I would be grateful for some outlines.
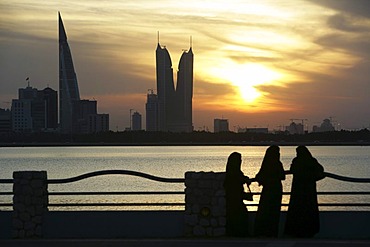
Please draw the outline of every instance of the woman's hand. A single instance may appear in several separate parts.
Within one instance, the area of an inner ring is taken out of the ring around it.
[[[244,180],[245,178],[244,183],[247,183],[245,184],[250,185],[253,181],[253,179],[250,179],[248,176],[244,176]]]

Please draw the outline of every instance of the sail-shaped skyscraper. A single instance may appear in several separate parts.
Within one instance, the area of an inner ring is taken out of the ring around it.
[[[176,97],[177,103],[177,109],[175,113],[177,131],[186,132],[193,132],[192,117],[192,108],[193,86],[193,62],[194,58],[191,46],[189,51],[184,51],[180,59],[179,65],[179,69],[177,75]]]
[[[193,130],[192,119],[192,107],[193,85],[193,63],[194,57],[191,46],[189,50],[183,52],[179,64],[179,69],[177,75],[177,84],[175,89],[172,64],[170,55],[166,47],[162,47],[159,42],[159,37],[156,52],[156,68],[157,84],[158,106],[158,131],[185,132],[190,132]]]
[[[157,84],[158,106],[158,131],[169,131],[169,125],[171,125],[173,121],[173,116],[175,101],[175,91],[173,77],[173,73],[172,64],[171,60],[170,55],[166,47],[161,47],[159,43],[158,43],[156,51],[156,68]]]
[[[60,13],[58,11],[59,23],[59,108],[60,116],[59,114],[60,132],[63,133],[80,134],[95,133],[109,130],[109,114],[97,114],[97,100],[81,100],[79,90],[77,79],[73,63],[71,52],[67,41],[67,37]]]
[[[72,56],[67,40],[67,36],[64,27],[62,19],[60,13],[58,13],[59,21],[59,103],[60,115],[59,119],[60,123],[60,131],[63,133],[71,133],[73,130],[73,106],[74,102],[79,101],[80,97],[78,85],[77,78],[74,68]]]

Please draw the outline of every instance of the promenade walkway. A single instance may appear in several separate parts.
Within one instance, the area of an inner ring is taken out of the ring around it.
[[[241,247],[239,246],[248,247],[307,247],[312,246],[335,247],[370,247],[370,240],[328,240],[306,239],[273,240],[269,239],[103,239],[99,240],[87,239],[64,239],[56,240],[0,240],[0,246],[5,247],[50,247],[48,246],[57,247],[189,247]]]

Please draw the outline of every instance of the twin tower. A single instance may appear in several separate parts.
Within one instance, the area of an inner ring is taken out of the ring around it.
[[[177,74],[177,83],[175,88],[173,76],[172,62],[169,53],[165,47],[161,47],[158,40],[158,45],[156,51],[157,96],[154,94],[148,95],[148,100],[146,106],[147,131],[193,132],[192,117],[193,75],[193,54],[191,44],[189,51],[184,51],[181,57]],[[71,52],[67,41],[67,37],[60,14],[58,12],[59,18],[59,81],[60,103],[60,126],[62,134],[72,132],[80,133],[83,126],[79,126],[86,122],[88,123],[92,121],[82,121],[86,119],[85,115],[88,116],[95,115],[101,118],[110,118],[104,114],[97,114],[96,109],[96,101],[80,100],[80,96],[76,74],[73,64]]]
[[[147,113],[147,131],[193,132],[192,113],[193,81],[193,65],[194,57],[191,45],[189,50],[184,51],[181,56],[177,73],[177,83],[175,88],[173,74],[173,70],[170,55],[166,47],[161,46],[158,38],[158,43],[156,51],[156,66],[157,88],[157,95],[148,95],[148,99],[146,107]]]

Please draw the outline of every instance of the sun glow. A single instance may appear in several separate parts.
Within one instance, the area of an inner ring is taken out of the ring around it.
[[[267,84],[271,83],[275,80],[279,79],[281,76],[280,74],[262,65],[254,63],[242,64],[237,64],[233,63],[228,65],[224,65],[223,67],[214,69],[213,73],[218,79],[225,82],[226,81],[238,88],[239,93],[242,100],[246,103],[250,103],[254,102],[263,95],[263,92],[259,91],[257,87],[259,85]]]

